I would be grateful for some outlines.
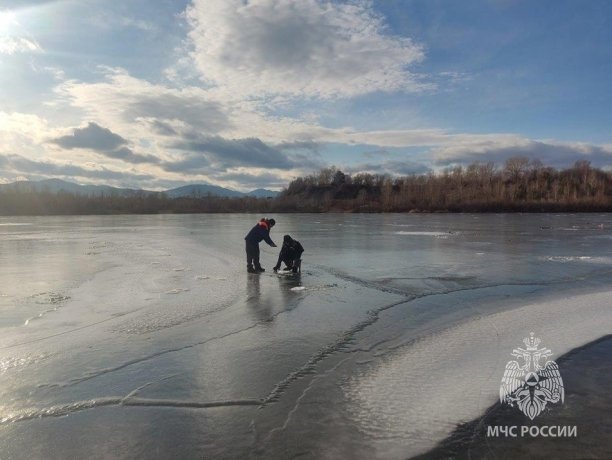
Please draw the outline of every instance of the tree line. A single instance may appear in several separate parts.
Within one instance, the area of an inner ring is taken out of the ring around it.
[[[458,166],[440,172],[400,177],[362,173],[351,176],[333,167],[322,170],[317,174],[294,179],[277,199],[277,206],[282,210],[326,212],[330,211],[359,212],[497,212],[612,211],[612,173],[595,168],[587,161],[578,161],[571,167],[560,170],[524,157],[514,157],[507,160],[501,168],[492,163],[474,163],[466,167]]]
[[[81,195],[62,191],[55,193],[44,191],[37,192],[33,191],[24,192],[6,191],[0,193],[0,215],[93,215],[116,214],[146,214],[169,213],[240,213],[253,212],[264,213],[272,208],[267,200],[250,197],[231,198],[214,196],[169,198],[164,193],[144,193],[131,196],[123,196],[118,194],[98,195]]]
[[[0,191],[0,215],[27,215],[193,213],[251,212],[256,213],[287,212],[529,212],[551,212],[612,211],[612,173],[594,167],[587,161],[579,161],[569,168],[557,169],[523,157],[512,157],[499,167],[492,163],[474,163],[466,167],[458,166],[440,172],[398,177],[365,173],[359,173],[351,176],[334,167],[323,169],[315,174],[295,179],[274,199],[247,197],[231,198],[214,196],[170,198],[162,193],[143,193],[132,196],[111,195],[89,196],[67,193]]]

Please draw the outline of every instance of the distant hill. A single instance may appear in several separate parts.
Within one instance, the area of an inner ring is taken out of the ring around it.
[[[272,198],[276,197],[279,193],[280,192],[273,191],[266,189],[262,189],[260,188],[247,193],[248,196],[251,196],[259,198]]]
[[[127,197],[144,194],[157,194],[161,192],[150,191],[138,189],[118,188],[105,185],[80,185],[58,179],[48,179],[39,181],[19,181],[8,184],[0,184],[0,191],[7,191],[11,190],[21,192],[47,192],[54,193],[65,192],[77,195],[90,196],[103,196],[115,195]],[[164,192],[169,198],[188,197],[204,197],[208,196],[229,197],[236,197],[251,196],[259,198],[265,198],[277,196],[279,192],[263,189],[259,189],[245,193],[209,184],[193,184],[167,190]]]
[[[239,197],[245,195],[241,192],[236,191],[218,186],[203,184],[193,184],[191,185],[187,185],[165,191],[165,193],[169,198],[186,197],[205,197],[209,195],[227,197]]]
[[[184,197],[205,197],[209,195],[224,197],[239,197],[250,196],[258,198],[272,198],[277,196],[280,193],[265,189],[258,189],[245,193],[217,186],[206,184],[193,184],[168,190],[165,192],[167,196],[171,198]]]
[[[56,193],[63,192],[72,193],[77,195],[94,196],[110,195],[133,196],[142,193],[155,193],[146,191],[124,188],[119,188],[103,185],[80,185],[58,179],[49,179],[38,181],[19,181],[7,184],[0,184],[0,191],[6,191],[11,190],[21,192],[45,192]]]

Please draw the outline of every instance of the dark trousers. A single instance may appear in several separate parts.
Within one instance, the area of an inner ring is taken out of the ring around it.
[[[246,250],[247,264],[248,266],[252,265],[256,268],[260,268],[260,253],[259,244],[246,241]]]
[[[298,256],[298,258],[287,257],[282,259],[282,263],[283,261],[287,267],[293,269],[293,272],[296,272],[301,271],[301,260]],[[274,268],[279,269],[280,269],[280,262],[279,262],[277,267]]]

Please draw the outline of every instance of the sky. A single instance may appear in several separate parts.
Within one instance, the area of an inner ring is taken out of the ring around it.
[[[612,168],[612,4],[607,0],[386,0],[382,1],[263,0],[0,0],[0,182],[57,178],[83,184],[99,184],[160,190],[192,183],[207,183],[245,191],[257,188],[281,189],[293,179],[333,165],[344,171],[396,175],[417,174],[475,162],[494,162],[500,166],[509,157],[521,155],[561,168],[586,159],[599,168]]]

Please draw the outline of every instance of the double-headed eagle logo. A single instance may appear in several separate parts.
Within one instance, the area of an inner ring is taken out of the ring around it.
[[[542,412],[548,403],[564,402],[564,387],[557,363],[551,360],[546,360],[543,366],[539,363],[552,355],[552,351],[547,348],[538,348],[541,341],[539,338],[534,338],[534,333],[530,333],[530,337],[523,340],[527,349],[519,348],[513,349],[512,356],[524,360],[522,365],[516,360],[509,361],[506,365],[500,388],[500,402],[512,406],[516,404],[521,411],[532,420]]]

